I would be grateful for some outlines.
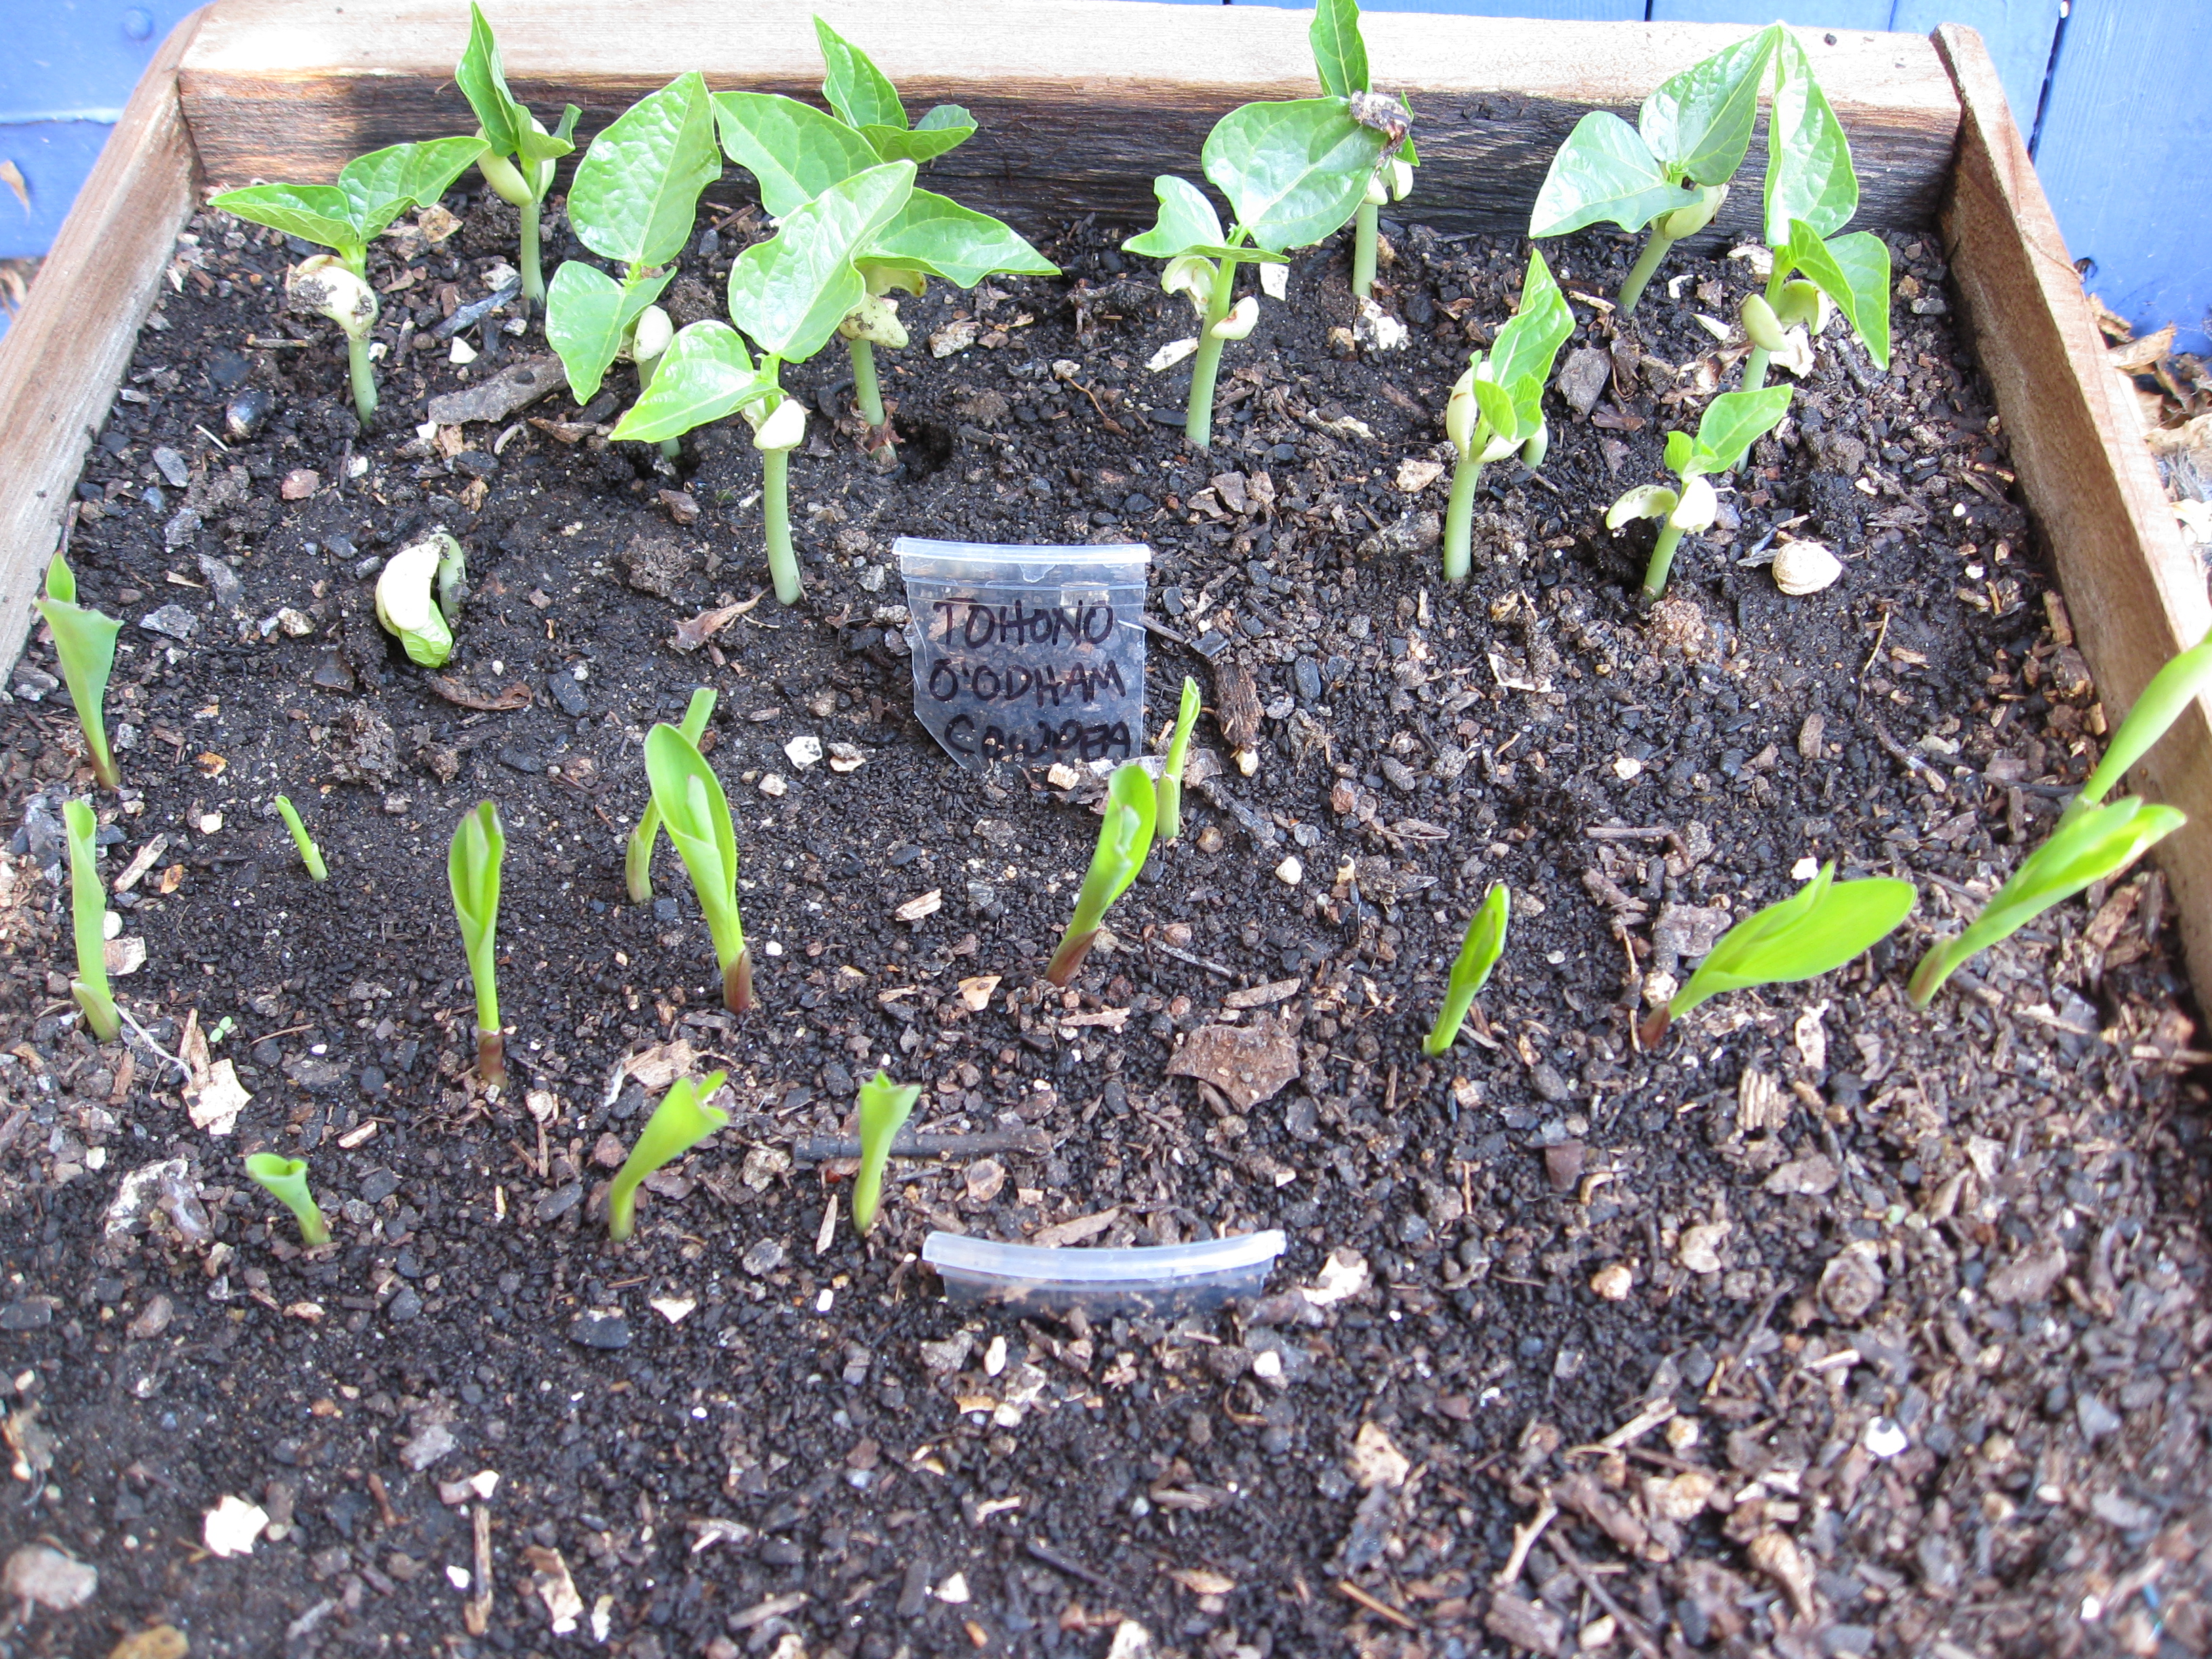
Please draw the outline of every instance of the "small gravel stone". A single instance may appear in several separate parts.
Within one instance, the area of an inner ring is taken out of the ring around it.
[[[572,718],[581,718],[589,712],[589,706],[582,686],[570,670],[563,668],[548,676],[546,684],[549,695],[564,714]]]
[[[786,1251],[782,1242],[774,1239],[762,1239],[750,1245],[744,1253],[740,1261],[741,1268],[751,1277],[762,1277],[779,1267],[785,1260]]]
[[[151,459],[172,488],[183,489],[189,487],[191,480],[190,468],[185,458],[174,448],[158,447],[153,450]]]
[[[403,1285],[392,1296],[387,1306],[388,1316],[395,1322],[410,1322],[418,1318],[423,1310],[422,1298],[410,1285]]]
[[[180,605],[172,604],[160,607],[141,619],[140,626],[148,631],[182,641],[190,640],[197,628],[197,619]]]
[[[578,1316],[571,1324],[569,1334],[572,1340],[583,1346],[606,1351],[624,1350],[629,1344],[630,1334],[625,1316],[617,1309],[592,1309]]]
[[[400,1183],[398,1176],[390,1169],[379,1168],[372,1170],[362,1180],[358,1194],[363,1201],[372,1205],[378,1204],[396,1193]]]
[[[1302,880],[1304,867],[1300,860],[1294,854],[1286,857],[1276,866],[1273,874],[1286,884],[1296,886]]]
[[[1316,702],[1323,693],[1320,667],[1311,657],[1302,656],[1297,658],[1294,665],[1294,676],[1298,698],[1306,702]]]

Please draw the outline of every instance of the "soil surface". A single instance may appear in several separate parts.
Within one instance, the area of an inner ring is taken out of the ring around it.
[[[58,811],[90,781],[49,641],[33,640],[0,715],[0,783],[19,833],[0,866],[0,1217],[11,1593],[36,1600],[0,1652],[213,1655],[610,1651],[628,1655],[1458,1655],[1583,1647],[1618,1653],[2203,1654],[2207,1646],[2206,1091],[2163,882],[2148,868],[2045,916],[1913,1012],[1904,977],[2039,837],[2095,756],[2105,715],[2014,496],[2002,434],[1948,317],[1938,245],[1898,237],[1897,356],[1885,375],[1831,334],[1783,430],[1759,445],[1656,610],[1634,599],[1650,527],[1609,536],[1601,514],[1739,368],[1711,328],[1753,278],[1742,259],[1676,260],[1628,326],[1578,297],[1543,473],[1491,470],[1465,588],[1437,580],[1446,391],[1518,291],[1521,247],[1397,230],[1383,297],[1406,349],[1357,343],[1340,248],[1309,253],[1225,364],[1212,454],[1183,445],[1180,380],[1145,364],[1192,321],[1102,227],[1075,226],[1047,248],[1068,275],[908,303],[915,347],[884,359],[903,462],[870,464],[834,352],[787,376],[818,412],[792,472],[805,602],[759,601],[684,652],[678,624],[759,593],[758,462],[741,425],[693,434],[675,465],[602,434],[631,389],[420,433],[426,397],[473,386],[543,348],[495,313],[454,352],[438,325],[487,295],[513,250],[511,211],[457,194],[458,231],[406,227],[376,249],[385,411],[359,434],[331,331],[284,312],[281,238],[196,217],[82,483],[70,550],[86,599],[128,622],[107,705],[127,787],[97,798],[135,1036],[95,1046],[71,1008]],[[1040,981],[1096,834],[1097,778],[960,771],[915,723],[893,538],[1151,544],[1152,735],[1190,673],[1207,694],[1182,841],[1159,848],[1069,994]],[[1164,1244],[1267,1227],[1289,1237],[1264,1294],[1210,1314],[1049,1316],[951,1305],[918,1255],[929,1229],[1069,1245]],[[1646,1054],[1629,1037],[1644,986],[1826,860],[1919,883],[1918,913],[1870,957],[1820,981],[1710,1002]],[[728,1018],[697,906],[665,843],[650,908],[624,901],[622,842],[646,801],[641,741],[702,684],[718,691],[711,755],[736,804],[759,1006]],[[471,1000],[444,874],[453,825],[487,796],[507,824],[500,975],[514,1083],[491,1097],[472,1079]],[[380,560],[441,524],[468,547],[474,588],[443,680],[410,665],[375,624],[369,591]],[[602,1187],[670,1077],[727,1067],[732,1126],[653,1182],[626,1248],[605,1242]],[[915,1129],[970,1139],[895,1166],[883,1224],[855,1241],[833,1138],[876,1065],[925,1085]],[[1515,906],[1506,957],[1446,1063],[1419,1049],[1471,908],[1499,880]],[[256,1149],[306,1157],[337,1242],[309,1254],[239,1160]],[[710,204],[672,299],[679,322],[708,313],[750,216]],[[1571,296],[1613,293],[1630,246],[1589,235],[1549,250]],[[1841,580],[1788,599],[1763,567],[1783,532],[1832,548]],[[297,802],[331,871],[309,882],[270,803]],[[249,1553],[212,1553],[242,1504],[266,1517]]]

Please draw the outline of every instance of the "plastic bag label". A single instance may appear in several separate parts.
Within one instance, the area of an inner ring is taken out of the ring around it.
[[[1036,767],[1129,761],[1144,747],[1145,585],[1151,550],[1143,546],[1001,547],[901,538],[895,546],[908,597],[915,710],[923,725],[960,765],[979,771],[1000,763]]]

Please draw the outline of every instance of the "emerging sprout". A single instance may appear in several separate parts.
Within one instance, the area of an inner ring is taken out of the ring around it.
[[[859,1099],[859,1128],[861,1152],[852,1198],[852,1216],[856,1229],[864,1234],[872,1230],[878,1218],[884,1176],[893,1140],[910,1116],[921,1092],[919,1085],[894,1085],[880,1068],[875,1077],[861,1086]]]
[[[1835,884],[1832,860],[1796,895],[1763,908],[1730,927],[1668,1003],[1654,1011],[1638,1033],[1644,1048],[1655,1048],[1673,1020],[1716,995],[1733,990],[1810,979],[1846,963],[1894,930],[1915,906],[1917,894],[1910,881],[1875,877]]]
[[[618,1243],[628,1239],[634,1232],[635,1190],[643,1179],[685,1153],[729,1123],[727,1110],[705,1103],[724,1085],[726,1073],[718,1070],[697,1084],[689,1078],[677,1079],[659,1103],[611,1185],[606,1202],[610,1239]]]
[[[1468,923],[1461,949],[1449,973],[1444,999],[1435,1023],[1423,1043],[1423,1052],[1433,1058],[1446,1054],[1458,1037],[1468,1010],[1490,976],[1504,950],[1509,919],[1510,895],[1504,883],[1492,884]]]
[[[1105,912],[1134,880],[1149,854],[1157,823],[1158,802],[1154,783],[1141,766],[1131,762],[1118,768],[1111,776],[1097,849],[1077,898],[1073,916],[1046,972],[1048,982],[1065,989],[1077,972],[1095,940]]]
[[[64,819],[70,876],[72,927],[79,977],[70,986],[72,996],[83,1012],[87,1023],[102,1042],[114,1041],[120,1033],[120,1022],[110,987],[105,960],[106,896],[98,875],[94,847],[96,823],[89,805],[72,799],[64,806]]]
[[[337,255],[311,255],[287,272],[286,296],[295,307],[319,314],[338,325],[347,342],[350,386],[358,419],[364,429],[369,426],[378,404],[378,393],[369,350],[370,335],[380,314],[380,302],[365,278],[354,271]]]
[[[1530,468],[1540,466],[1549,443],[1540,404],[1556,355],[1573,330],[1572,314],[1540,252],[1531,250],[1518,312],[1498,330],[1488,356],[1478,350],[1450,395],[1446,411],[1447,433],[1458,453],[1448,505],[1443,544],[1443,574],[1448,583],[1462,583],[1470,573],[1472,506],[1485,465],[1519,451]]]
[[[104,788],[119,787],[119,771],[107,740],[104,720],[104,697],[113,662],[121,622],[76,603],[76,583],[65,558],[58,552],[47,570],[45,597],[35,603],[53,635],[58,662],[75,707],[95,775]]]
[[[2212,685],[2212,631],[2204,640],[2175,656],[2152,678],[2123,721],[2078,796],[2066,809],[2062,823],[2098,805],[2192,703]]]
[[[375,606],[380,623],[399,640],[410,660],[423,667],[440,667],[451,658],[453,647],[452,622],[456,618],[465,578],[465,554],[457,540],[441,530],[395,554],[385,565],[375,586]]]
[[[1183,680],[1178,712],[1157,785],[1157,829],[1161,838],[1171,843],[1179,837],[1181,825],[1180,802],[1189,743],[1200,707],[1200,696],[1194,681],[1187,676]]]
[[[279,793],[275,799],[274,803],[292,838],[313,880],[319,883],[328,879],[327,866],[319,848],[304,825],[297,811],[287,797]]]
[[[651,729],[646,744],[646,763],[653,796],[670,838],[684,863],[708,924],[723,977],[725,1006],[732,1012],[744,1013],[752,1004],[752,973],[737,900],[738,857],[732,817],[723,787],[691,739],[680,730],[663,723]]]
[[[1320,81],[1327,94],[1345,99],[1356,118],[1399,142],[1386,148],[1355,215],[1351,289],[1362,300],[1370,295],[1375,274],[1380,206],[1387,200],[1403,200],[1411,191],[1413,169],[1419,164],[1416,149],[1407,131],[1408,112],[1398,100],[1373,94],[1368,58],[1359,27],[1358,0],[1320,0],[1308,34]]]
[[[1662,521],[1642,588],[1646,599],[1655,600],[1662,593],[1675,551],[1685,532],[1701,532],[1711,525],[1717,514],[1717,498],[1707,474],[1729,471],[1756,439],[1773,428],[1788,408],[1791,396],[1786,386],[1726,393],[1714,398],[1702,417],[1695,441],[1680,429],[1667,434],[1664,465],[1680,477],[1680,489],[1651,484],[1626,491],[1608,510],[1606,521],[1611,530],[1638,517]]]
[[[486,1086],[499,1086],[506,1081],[502,1032],[495,982],[495,936],[505,839],[495,804],[487,799],[462,818],[454,834],[449,853],[449,884],[475,993],[477,1028],[478,1073]]]
[[[539,120],[513,98],[505,78],[499,47],[479,6],[472,1],[470,42],[455,71],[455,80],[477,117],[486,147],[476,161],[485,180],[501,198],[519,210],[520,276],[523,311],[544,304],[546,292],[540,260],[540,205],[554,182],[556,160],[573,150],[572,136],[580,112],[575,105],[566,106],[557,129],[549,135]]]
[[[308,1165],[305,1160],[268,1153],[250,1154],[244,1161],[248,1176],[285,1206],[295,1218],[304,1245],[313,1249],[331,1243],[331,1236],[325,1217],[314,1201],[307,1178]]]
[[[627,842],[625,862],[626,890],[632,903],[643,905],[652,902],[651,861],[663,820],[658,801],[649,799],[640,822]],[[708,721],[718,696],[711,688],[695,688],[679,730],[696,746]]]

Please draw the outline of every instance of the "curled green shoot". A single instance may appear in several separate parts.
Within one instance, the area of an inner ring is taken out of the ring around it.
[[[308,1165],[305,1159],[288,1158],[276,1154],[258,1153],[248,1156],[244,1161],[248,1176],[289,1210],[298,1224],[303,1244],[312,1249],[329,1244],[332,1238],[327,1222],[313,1198],[307,1178]]]
[[[635,1231],[635,1190],[644,1179],[687,1152],[729,1123],[728,1111],[706,1103],[725,1085],[726,1073],[718,1070],[697,1083],[688,1078],[677,1079],[655,1109],[610,1187],[607,1200],[607,1218],[610,1238],[617,1243],[628,1240]]]
[[[275,798],[274,805],[289,831],[312,879],[319,883],[328,880],[328,870],[319,849],[307,831],[296,809],[286,796],[280,794]]]
[[[1451,393],[1446,410],[1446,433],[1457,452],[1444,528],[1443,574],[1449,583],[1463,584],[1470,573],[1472,509],[1485,465],[1519,452],[1528,467],[1540,467],[1548,448],[1548,431],[1542,412],[1542,398],[1557,353],[1573,331],[1573,315],[1540,252],[1531,251],[1516,315],[1499,328],[1487,355],[1478,350]]]
[[[58,552],[47,570],[45,597],[35,603],[53,635],[58,662],[76,708],[94,774],[101,786],[111,790],[119,787],[119,772],[105,730],[104,698],[112,667],[120,622],[77,603],[75,576],[64,556]]]
[[[859,1101],[859,1136],[860,1143],[860,1165],[856,1176],[852,1200],[852,1218],[856,1229],[864,1234],[872,1230],[878,1217],[884,1176],[893,1141],[911,1115],[921,1093],[918,1085],[894,1085],[880,1068],[875,1077],[861,1086]]]
[[[1097,849],[1077,898],[1073,916],[1046,972],[1048,982],[1063,989],[1070,983],[1094,943],[1107,909],[1136,878],[1150,853],[1157,823],[1158,799],[1153,781],[1140,765],[1132,763],[1116,769],[1110,780]]]
[[[110,987],[105,959],[106,895],[98,874],[94,843],[97,823],[88,805],[73,799],[66,803],[64,811],[70,876],[72,929],[79,975],[70,988],[88,1025],[102,1042],[114,1041],[120,1034],[120,1020]]]
[[[1678,487],[1649,484],[1628,490],[1610,507],[1605,518],[1608,530],[1616,530],[1633,519],[1650,518],[1661,521],[1657,539],[1647,568],[1643,590],[1646,601],[1656,601],[1663,592],[1674,556],[1685,534],[1700,532],[1711,526],[1718,514],[1718,497],[1708,475],[1725,473],[1733,468],[1755,440],[1774,428],[1787,410],[1791,395],[1787,386],[1724,393],[1714,398],[1703,414],[1696,437],[1680,430],[1668,433],[1664,447],[1664,465],[1678,475]]]
[[[1180,836],[1182,787],[1191,737],[1200,707],[1200,696],[1195,682],[1187,676],[1183,680],[1178,712],[1157,786],[1157,830],[1161,839],[1172,843]]]
[[[479,1077],[487,1087],[501,1086],[506,1080],[503,1039],[495,981],[496,928],[505,839],[495,804],[487,799],[462,818],[453,837],[449,854],[449,880],[455,912],[471,972],[476,1000]]]
[[[734,1013],[747,1012],[752,1003],[752,966],[744,935],[736,891],[738,864],[732,817],[723,787],[691,739],[678,728],[663,723],[651,729],[646,744],[646,763],[652,793],[667,832],[686,868],[708,924],[723,977],[725,1006]]]
[[[651,860],[662,825],[662,816],[658,802],[650,799],[640,821],[627,842],[625,860],[626,890],[632,904],[645,905],[652,901]],[[696,746],[703,733],[718,698],[711,688],[699,687],[693,691],[679,730]]]
[[[1369,60],[1359,27],[1359,9],[1357,0],[1320,0],[1308,33],[1319,79],[1326,94],[1346,100],[1358,118],[1376,118],[1386,123],[1386,132],[1398,128],[1406,112],[1395,100],[1374,98]],[[1376,264],[1380,208],[1389,200],[1401,200],[1409,194],[1418,155],[1411,137],[1399,134],[1404,141],[1380,163],[1355,214],[1351,289],[1356,298],[1370,297]]]
[[[481,173],[495,194],[519,210],[520,223],[519,257],[523,313],[544,305],[547,293],[541,267],[540,208],[554,181],[557,160],[573,150],[573,132],[580,112],[574,105],[567,106],[556,130],[549,134],[540,121],[513,97],[505,77],[499,47],[479,6],[472,3],[470,41],[453,77],[477,117],[486,149],[476,160]]]
[[[1502,956],[1510,918],[1510,894],[1504,884],[1492,884],[1468,923],[1461,950],[1449,972],[1444,999],[1435,1023],[1423,1043],[1423,1053],[1433,1058],[1447,1053],[1459,1036],[1467,1014]]]

